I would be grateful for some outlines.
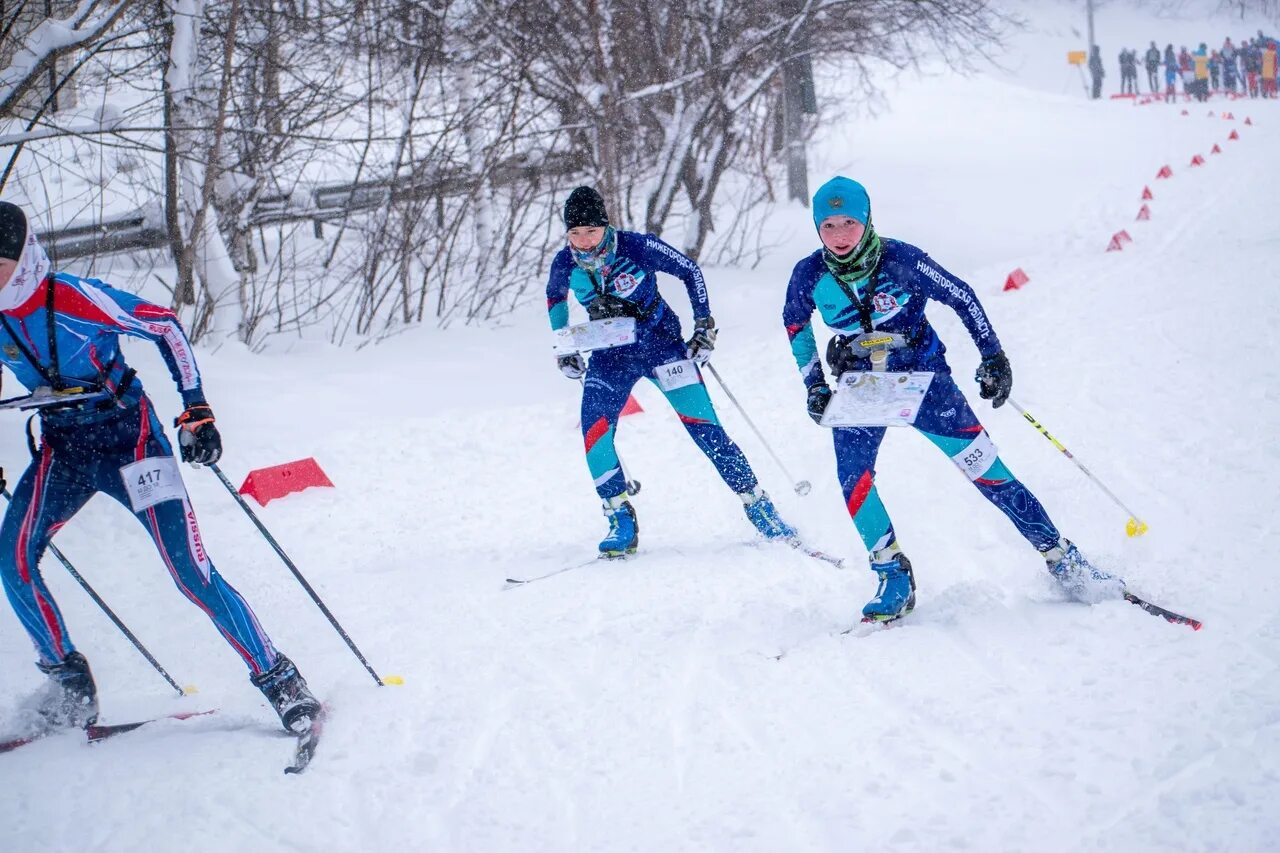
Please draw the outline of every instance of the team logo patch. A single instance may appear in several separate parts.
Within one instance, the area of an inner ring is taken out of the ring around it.
[[[880,292],[875,294],[873,302],[874,310],[878,313],[887,313],[899,307],[899,304],[895,297],[887,293]]]
[[[830,198],[828,202],[830,208],[834,209],[838,209],[842,208],[843,204],[843,200],[840,196],[835,196]]]
[[[620,273],[612,280],[612,284],[615,294],[622,296],[626,296],[635,290],[639,284],[639,279],[629,273]]]
[[[17,359],[19,356],[19,352],[16,346],[11,344],[3,346],[3,351],[6,357],[10,359]]]

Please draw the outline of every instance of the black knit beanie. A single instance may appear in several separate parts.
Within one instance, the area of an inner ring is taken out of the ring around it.
[[[595,189],[587,186],[580,186],[571,193],[564,206],[564,217],[566,229],[584,226],[591,227],[609,226],[609,220],[603,199]]]
[[[0,202],[0,257],[15,261],[19,259],[26,243],[27,235],[27,219],[20,207],[8,202]]]

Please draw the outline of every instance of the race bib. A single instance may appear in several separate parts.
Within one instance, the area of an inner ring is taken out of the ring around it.
[[[558,355],[568,355],[577,352],[590,352],[634,343],[636,339],[635,317],[619,317],[590,321],[556,330],[552,349]]]
[[[988,433],[984,430],[963,450],[952,457],[953,461],[971,480],[975,481],[985,475],[996,460],[998,455],[998,450]]]
[[[934,372],[879,372],[849,371],[841,375],[820,424],[826,427],[905,426],[913,424],[934,376]]]
[[[686,386],[701,383],[701,378],[698,368],[693,359],[685,359],[658,366],[654,372],[657,383],[664,392],[672,391]]]
[[[186,490],[180,476],[177,460],[173,456],[148,458],[123,466],[120,471],[134,513],[140,512],[164,501],[186,498]]]

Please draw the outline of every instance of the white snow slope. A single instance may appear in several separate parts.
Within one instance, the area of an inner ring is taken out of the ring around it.
[[[917,613],[891,630],[840,637],[876,586],[838,492],[829,436],[810,422],[779,314],[790,264],[817,245],[806,209],[780,205],[768,232],[779,244],[758,270],[707,270],[721,335],[714,363],[793,472],[815,486],[800,499],[717,387],[721,415],[785,513],[812,544],[848,558],[843,571],[754,539],[736,498],[725,490],[651,386],[636,389],[647,412],[624,420],[619,448],[644,490],[637,498],[643,556],[625,563],[589,565],[507,592],[502,579],[537,575],[589,559],[604,529],[576,432],[578,387],[554,370],[543,313],[533,307],[502,329],[421,330],[358,352],[300,345],[287,353],[203,352],[203,369],[227,447],[224,468],[237,482],[249,469],[315,455],[338,487],[291,496],[259,512],[380,673],[403,675],[405,686],[377,688],[209,472],[187,477],[211,555],[333,710],[314,765],[300,778],[281,774],[290,745],[226,644],[174,589],[142,530],[105,497],[94,500],[56,542],[194,696],[177,699],[50,557],[42,564],[78,644],[95,666],[105,723],[216,706],[217,715],[155,725],[93,747],[66,733],[0,756],[0,850],[283,850],[565,851],[570,850],[1274,850],[1280,822],[1280,585],[1275,567],[1280,381],[1276,343],[1280,106],[1262,101],[1137,107],[1046,90],[1072,40],[1058,37],[1075,9],[1028,3],[1041,28],[1012,40],[1009,75],[911,77],[896,83],[886,115],[826,129],[814,159],[814,183],[840,171],[869,185],[881,233],[918,243],[978,290],[1014,364],[1016,397],[1151,525],[1146,537],[1125,538],[1125,516],[1009,407],[994,411],[971,395],[1011,468],[1034,489],[1065,533],[1142,595],[1205,621],[1198,633],[1117,602],[1090,607],[1063,602],[1033,550],[922,437],[895,430],[882,447],[877,480],[921,582]],[[0,608],[0,725],[39,683],[28,640],[7,608]],[[978,360],[957,318],[931,308],[963,385]],[[162,410],[175,415],[177,401],[155,352],[129,347]],[[13,479],[26,455],[13,414],[0,447]],[[1255,31],[1236,22],[1179,22],[1206,40]],[[1131,42],[1181,40],[1130,14]],[[1032,277],[1019,293],[1000,292],[1015,265]],[[1134,222],[1144,184],[1154,192],[1150,222]],[[1103,250],[1121,227],[1134,237],[1121,253]],[[664,282],[673,303],[688,312],[677,281]]]

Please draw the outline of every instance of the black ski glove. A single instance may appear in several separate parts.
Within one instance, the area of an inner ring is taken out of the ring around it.
[[[837,378],[846,372],[856,369],[856,358],[850,346],[850,337],[843,335],[835,335],[829,341],[826,355],[828,364],[833,374]]]
[[[586,361],[580,353],[574,353],[567,355],[562,355],[557,358],[557,364],[562,373],[568,378],[575,380],[579,379],[586,374],[587,366]]]
[[[709,360],[711,353],[714,349],[717,332],[713,318],[709,316],[696,320],[695,325],[695,331],[687,343],[687,357],[696,361],[699,365],[703,365]]]
[[[179,430],[179,446],[182,461],[197,464],[214,464],[219,460],[222,452],[222,444],[219,432],[214,423],[214,418],[211,408],[206,404],[190,405],[173,423]]]
[[[993,408],[998,408],[1006,402],[1012,390],[1012,376],[1010,363],[1006,355],[1002,351],[983,359],[975,375],[975,379],[980,384],[980,398],[992,400]]]
[[[832,393],[828,385],[824,382],[818,382],[808,388],[807,406],[808,414],[820,426],[824,412],[832,397]]]

